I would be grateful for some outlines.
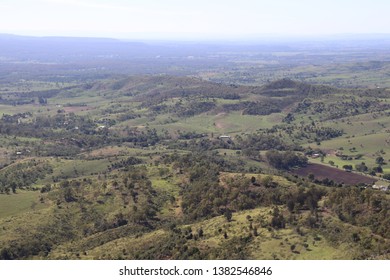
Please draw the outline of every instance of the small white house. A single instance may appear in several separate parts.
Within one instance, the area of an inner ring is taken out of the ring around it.
[[[389,190],[389,187],[388,186],[378,185],[373,185],[372,188],[378,190],[385,191]]]

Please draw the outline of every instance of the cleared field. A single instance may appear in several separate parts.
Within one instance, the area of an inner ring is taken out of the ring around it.
[[[356,137],[343,137],[345,138],[340,137],[330,140],[321,142],[321,147],[327,149],[333,149],[337,150],[342,147],[346,154],[349,149],[354,149],[354,153],[361,153],[369,155],[378,152],[379,150],[390,151],[389,147],[389,133],[378,133],[374,134]],[[308,144],[303,146],[309,146]]]
[[[364,162],[370,168],[374,167],[379,165],[375,161],[377,157],[382,156],[385,160],[386,164],[389,160],[390,149],[389,146],[389,133],[378,133],[368,135],[353,137],[340,137],[330,140],[321,142],[321,146],[317,147],[325,151],[330,150],[331,152],[326,157],[324,162],[332,161],[340,167],[346,164],[356,165]],[[353,160],[343,160],[334,154],[338,150],[342,151],[344,155],[350,155]],[[382,167],[385,173],[389,172],[389,165],[383,165]],[[305,144],[304,147],[315,146],[312,144]],[[353,159],[356,155],[361,155],[361,157],[357,159]]]
[[[341,170],[334,168],[318,164],[309,164],[308,166],[292,171],[297,175],[305,177],[310,174],[314,175],[316,179],[322,180],[326,178],[333,181],[337,183],[342,183],[350,185],[355,185],[361,183],[370,184],[375,182],[376,180],[372,178],[358,174]]]
[[[92,174],[96,174],[107,170],[107,168],[110,164],[110,159],[85,160],[76,160],[54,159],[50,159],[53,166],[53,173],[48,176],[44,179],[37,182],[37,184],[42,184],[51,183],[53,177],[66,178],[76,178],[82,176],[89,176]]]
[[[228,133],[249,132],[254,131],[261,128],[271,128],[274,124],[278,123],[278,120],[281,119],[281,114],[277,113],[272,114],[267,116],[257,116],[243,115],[239,112],[235,112],[227,115],[224,119],[220,121],[223,129],[222,131]]]
[[[0,195],[0,219],[5,217],[19,214],[28,211],[33,210],[37,210],[43,207],[38,201],[40,193],[39,192],[25,191],[18,191],[18,193],[9,195],[4,194]]]

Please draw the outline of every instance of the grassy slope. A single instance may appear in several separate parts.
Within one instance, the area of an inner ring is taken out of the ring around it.
[[[347,250],[347,245],[334,246],[329,243],[319,235],[313,235],[309,233],[303,236],[299,234],[292,228],[288,228],[280,230],[270,231],[265,228],[259,228],[258,235],[253,238],[247,247],[249,254],[247,259],[350,259],[353,255],[353,250]],[[197,240],[189,240],[187,246],[196,246],[202,251],[219,255],[226,253],[234,237],[243,237],[249,235],[249,223],[247,216],[251,216],[254,220],[253,225],[257,224],[256,220],[260,217],[269,217],[270,208],[260,208],[236,213],[234,213],[232,222],[227,222],[224,217],[217,217],[193,224],[186,225],[181,227],[183,229],[191,227],[193,232],[197,232],[198,229],[202,228],[205,236]],[[136,252],[149,250],[155,245],[159,244],[161,240],[169,236],[169,230],[162,229],[153,232],[135,236],[123,237],[89,249],[78,257],[85,259],[115,259],[123,257],[123,252],[126,252],[126,258],[134,259]],[[51,258],[61,257],[63,253],[70,250],[66,246],[62,246],[50,254]],[[69,247],[77,247],[77,244],[68,244]],[[224,237],[224,231],[229,236],[226,240]],[[292,245],[296,246],[294,250],[290,249]],[[99,235],[91,238],[99,238]],[[80,245],[85,241],[79,241]]]
[[[0,218],[3,218],[15,215],[34,210],[39,210],[45,206],[39,203],[39,199],[40,193],[37,191],[17,191],[17,194],[4,195],[0,195]]]

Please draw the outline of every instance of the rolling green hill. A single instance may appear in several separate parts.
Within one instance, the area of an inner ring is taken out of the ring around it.
[[[386,89],[345,89],[284,79],[256,86],[216,83],[197,78],[157,75],[98,80],[69,85],[40,84],[25,90],[10,87],[0,93],[0,259],[388,259],[390,252],[389,192],[385,190],[389,184],[389,133],[390,91]],[[321,172],[316,173],[321,164],[303,177],[300,172],[311,162],[327,165],[328,178]],[[357,178],[368,178],[352,184],[344,178],[344,174]],[[376,188],[372,188],[371,180],[376,182]]]

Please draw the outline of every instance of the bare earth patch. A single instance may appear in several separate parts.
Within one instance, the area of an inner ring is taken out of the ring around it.
[[[309,164],[308,166],[295,170],[292,172],[300,176],[306,177],[310,174],[314,175],[316,179],[321,180],[327,178],[337,183],[344,183],[350,185],[355,185],[360,183],[364,183],[369,184],[374,183],[376,180],[367,176],[362,175],[330,167],[318,164]]]
[[[87,106],[70,106],[68,107],[63,107],[63,110],[67,113],[73,113],[85,111],[89,111],[89,110],[93,109],[93,107]]]
[[[223,124],[223,120],[222,118],[227,114],[223,112],[220,113],[215,116],[218,118],[215,122],[215,124],[216,128],[220,129],[224,129],[225,127],[224,122]]]

